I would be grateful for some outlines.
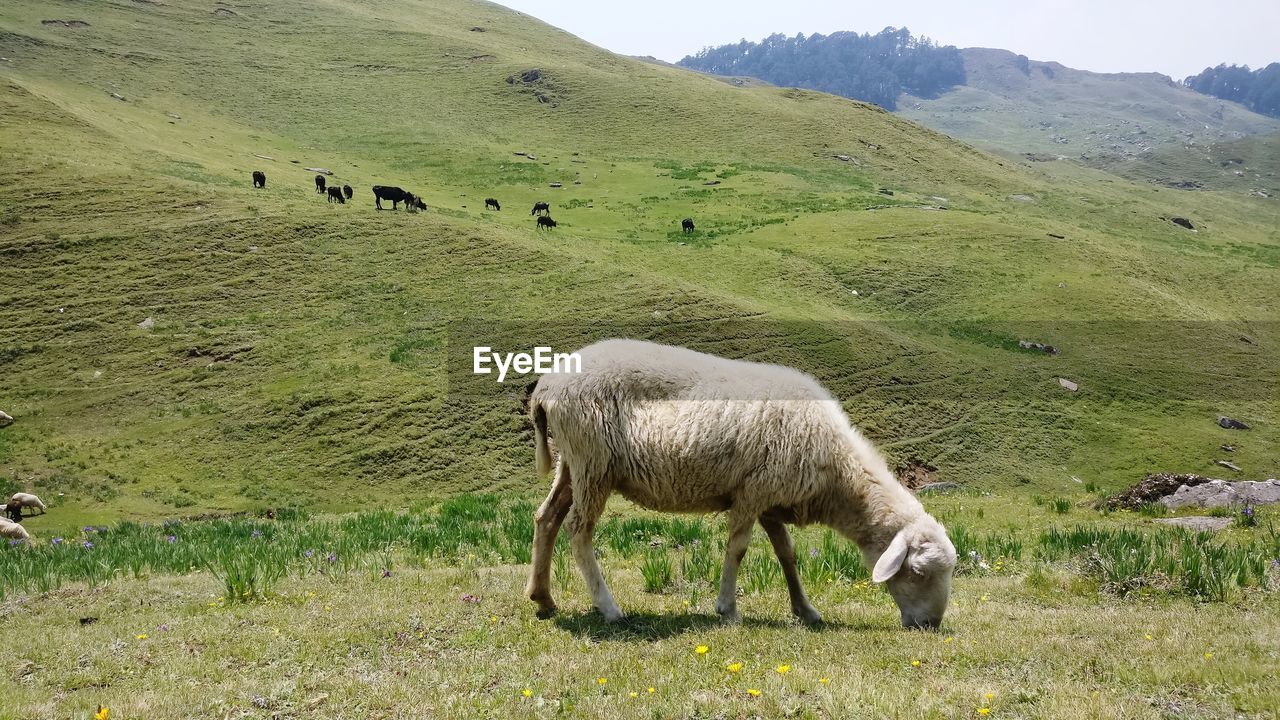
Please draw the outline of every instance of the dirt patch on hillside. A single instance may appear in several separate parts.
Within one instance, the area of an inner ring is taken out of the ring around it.
[[[900,482],[908,488],[914,490],[927,485],[931,485],[938,482],[937,472],[938,468],[918,458],[912,458],[893,469]]]
[[[47,19],[41,21],[42,25],[49,26],[57,26],[69,28],[83,28],[91,26],[87,22],[79,20],[67,20]]]
[[[1163,497],[1174,494],[1182,485],[1195,486],[1209,482],[1212,478],[1191,474],[1156,473],[1149,475],[1136,485],[1118,494],[1101,500],[1095,504],[1096,508],[1137,510],[1145,504],[1157,502]]]

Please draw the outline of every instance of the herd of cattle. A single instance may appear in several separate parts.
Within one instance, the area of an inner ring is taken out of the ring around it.
[[[428,209],[422,199],[410,192],[394,186],[374,185],[372,189],[375,199],[376,209],[382,210],[382,201],[391,201],[393,210],[398,209],[399,203],[403,202],[408,211],[415,212]],[[327,186],[325,175],[317,174],[315,178],[316,193],[327,195],[328,202],[343,204],[353,198],[354,192],[349,184]],[[536,216],[536,227],[540,230],[544,228],[551,229],[557,227],[557,223],[550,215],[550,204],[539,200],[533,207],[531,215]],[[254,170],[252,174],[253,186],[259,189],[266,187],[266,175],[261,171]],[[692,218],[685,218],[681,222],[683,232],[688,233],[696,230]],[[502,210],[499,201],[494,198],[485,198],[485,209]]]

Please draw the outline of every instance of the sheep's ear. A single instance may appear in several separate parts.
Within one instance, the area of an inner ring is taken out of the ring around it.
[[[878,583],[887,581],[899,571],[905,560],[908,550],[908,546],[905,533],[900,531],[877,561],[872,573],[872,580]]]

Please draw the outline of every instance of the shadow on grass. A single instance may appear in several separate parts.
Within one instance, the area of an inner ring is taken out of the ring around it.
[[[597,611],[555,615],[551,620],[558,627],[575,635],[597,641],[652,641],[724,626],[718,615],[691,613],[631,613],[618,623],[607,623]],[[811,632],[884,630],[883,626],[865,623],[851,625],[837,621],[829,621],[812,627],[790,620],[744,616],[739,624],[748,628],[788,629]]]

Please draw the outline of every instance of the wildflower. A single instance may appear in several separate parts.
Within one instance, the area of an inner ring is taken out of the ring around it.
[[[1153,640],[1153,636],[1149,633],[1145,635],[1145,639],[1149,641]]]
[[[491,615],[489,619],[491,623],[497,623],[499,618],[495,615]]]
[[[169,535],[166,537],[166,541],[171,544],[176,543],[177,539],[176,535]]]
[[[655,693],[656,689],[652,686],[647,688],[647,693],[651,694]]]
[[[82,528],[82,532],[86,534],[91,533],[95,530],[93,526],[86,526]]]
[[[607,684],[608,683],[608,679],[604,677],[599,677],[597,680],[598,685],[602,686]]]
[[[331,612],[332,609],[330,605],[325,605],[323,609],[325,613],[326,612]]]
[[[390,578],[391,576],[391,572],[388,568],[384,568],[382,571],[381,576],[383,578]]]
[[[953,636],[949,636],[943,639],[944,644],[948,644],[954,641],[954,637]]]
[[[636,698],[638,697],[638,693],[634,691],[630,692],[629,693],[629,697],[632,698]]]
[[[921,661],[917,659],[918,660],[912,660],[911,664],[913,668],[914,667],[917,668],[921,666]]]
[[[819,551],[816,547],[814,548],[810,548],[808,552],[810,558],[815,558],[819,556]]]
[[[55,537],[51,539],[50,544],[55,546],[60,545],[65,541],[62,537]]]
[[[736,673],[740,672],[744,664],[740,662],[735,662],[727,665],[727,669],[732,673]]]
[[[148,635],[144,633],[136,635],[136,640],[142,641],[148,639]]]
[[[977,711],[980,716],[985,716],[989,715],[991,711],[989,707],[982,707]]]
[[[1204,659],[1207,661],[1212,660],[1214,656],[1212,652],[1205,652],[1204,655]]]
[[[93,542],[89,541],[84,541],[82,546],[86,549],[93,549],[95,546]]]
[[[778,665],[775,669],[778,674],[784,675],[790,672],[792,666],[784,664],[785,665]]]
[[[698,645],[695,650],[696,654],[701,655],[705,655],[709,652],[709,647],[705,645]]]
[[[824,677],[819,679],[819,682],[824,685],[829,685],[829,678]]]
[[[980,601],[983,602],[987,602],[988,600],[988,596],[984,594],[984,595],[981,596]]]
[[[747,692],[750,696],[755,697],[760,695],[761,691],[757,689],[753,688],[748,688]]]
[[[12,547],[18,546],[24,542],[22,539],[14,539],[9,541],[9,546]]]
[[[328,555],[327,560],[330,564],[335,564],[338,558],[336,554],[332,553]]]
[[[304,557],[308,558],[308,559],[313,557],[315,552],[314,550],[310,549],[309,549],[304,552]]]
[[[110,711],[108,707],[102,706],[98,706],[98,708],[94,715],[94,720],[109,720]]]
[[[522,695],[526,698],[532,697],[533,693],[532,689],[527,687],[522,691]]]
[[[987,693],[983,696],[987,701],[991,701],[994,697],[994,693]]]
[[[167,623],[163,623],[157,627],[157,630],[161,632],[169,632],[169,627]]]

